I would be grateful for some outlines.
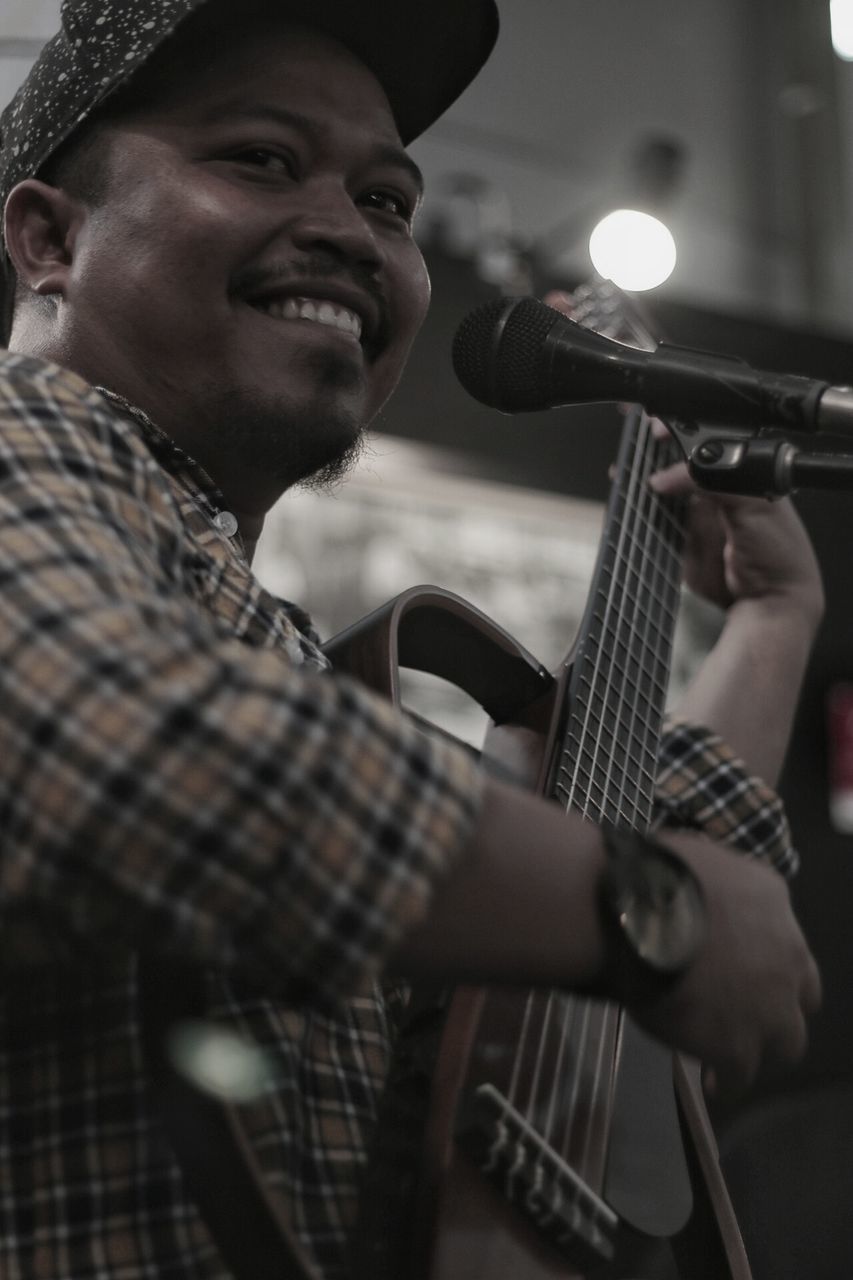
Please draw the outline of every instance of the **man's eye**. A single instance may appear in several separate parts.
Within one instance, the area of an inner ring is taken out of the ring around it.
[[[240,162],[274,173],[282,173],[292,177],[296,177],[296,164],[292,156],[266,147],[243,148],[233,156]]]
[[[397,192],[381,189],[375,189],[366,193],[363,200],[368,206],[393,215],[408,223],[412,220],[413,208],[409,200]]]

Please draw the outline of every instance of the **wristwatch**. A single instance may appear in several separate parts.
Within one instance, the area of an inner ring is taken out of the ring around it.
[[[689,866],[680,857],[645,833],[608,826],[601,827],[608,860],[599,887],[599,905],[607,950],[602,981],[609,995],[629,1005],[656,999],[670,989],[690,966],[698,951],[706,931],[706,906],[701,885]]]

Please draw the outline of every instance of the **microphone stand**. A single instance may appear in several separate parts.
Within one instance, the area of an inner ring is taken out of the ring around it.
[[[702,488],[745,495],[763,496],[770,499],[786,495],[799,488],[836,489],[853,489],[853,453],[803,449],[786,437],[738,433],[737,429],[729,427],[721,434],[719,428],[668,420],[667,425],[683,449],[691,475]],[[811,439],[821,441],[819,435]]]

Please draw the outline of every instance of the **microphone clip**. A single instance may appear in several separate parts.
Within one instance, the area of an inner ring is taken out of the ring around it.
[[[794,489],[793,462],[799,450],[787,440],[775,440],[758,438],[736,439],[713,436],[696,445],[688,457],[689,471],[700,487],[711,490],[776,498],[789,494]]]
[[[776,499],[791,493],[802,487],[837,489],[853,489],[853,454],[832,451],[804,450],[783,436],[772,434],[721,434],[713,428],[675,421],[666,423],[684,453],[690,474],[700,487],[712,491]]]

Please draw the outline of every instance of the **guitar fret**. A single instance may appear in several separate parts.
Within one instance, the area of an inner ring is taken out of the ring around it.
[[[639,589],[646,591],[648,584],[637,582],[628,593],[633,603],[631,613],[627,615],[623,614],[621,619],[614,620],[608,608],[595,607],[591,620],[602,629],[613,631],[623,630],[639,621],[652,627],[658,635],[664,637],[668,635],[676,616],[676,609],[655,596],[655,611],[642,602],[642,598],[637,596]]]
[[[668,683],[672,633],[677,613],[679,556],[667,542],[679,528],[664,502],[643,503],[626,518],[632,487],[639,491],[640,482],[635,474],[622,487],[609,532],[603,540],[585,619],[584,638],[575,662],[571,691],[572,714],[563,746],[563,758],[559,770],[562,779],[574,775],[571,787],[560,786],[560,793],[581,810],[620,815],[651,812],[657,742]]]
[[[662,613],[667,622],[673,623],[676,616],[676,611],[661,604],[655,615],[643,604],[637,603],[634,609],[633,618],[638,619],[649,625],[656,635],[666,640],[669,629],[664,629],[659,619]],[[602,630],[614,634],[619,631],[619,627],[610,618],[607,612],[596,611],[593,615],[593,619],[598,622]],[[625,624],[623,619],[623,630]]]
[[[600,781],[601,775],[606,772],[595,757],[591,757],[586,753],[586,759],[577,759],[568,745],[558,767],[558,774],[566,777],[571,781],[582,777],[586,779],[588,787],[596,787],[604,795],[606,790],[604,782]],[[636,786],[642,783],[649,785],[654,783],[654,771],[637,762],[637,766],[633,773],[624,777],[624,786]]]
[[[613,778],[619,778],[622,792],[628,787],[652,790],[654,783],[654,774],[644,761],[644,756],[621,753],[618,760],[612,755],[608,755],[608,769],[603,768],[593,757],[592,763],[584,762],[573,768],[576,758],[568,745],[561,763],[558,767],[558,776],[567,778],[576,785],[580,779],[585,783],[583,789],[586,795],[595,787],[604,795],[608,789],[605,781],[598,781],[604,773],[611,787]],[[630,773],[627,765],[631,765]]]
[[[639,734],[636,730],[631,730],[626,737],[606,731],[606,737],[592,749],[575,734],[570,734],[564,747],[563,758],[566,762],[565,768],[570,769],[573,761],[590,761],[594,764],[604,756],[608,759],[610,768],[621,763],[630,761],[639,770],[645,769],[643,762],[646,752],[646,737]]]
[[[590,676],[585,673],[578,677],[585,687],[577,704],[579,711],[591,712],[597,720],[604,718],[609,714],[624,716],[624,707],[631,701],[624,691],[616,691],[613,687],[601,689],[597,684],[593,685]],[[637,678],[632,677],[631,664],[625,662],[623,666],[624,675],[629,684],[629,693],[634,695],[633,699],[634,705],[641,700],[651,710],[660,703],[666,692],[666,682],[662,673],[654,674],[639,668]]]
[[[644,659],[648,664],[649,656],[655,661],[656,653],[649,655],[635,645],[633,647],[621,636],[615,634],[610,636],[604,635],[601,640],[608,643],[611,657],[618,665],[620,676],[628,681],[631,686],[638,684],[641,677],[650,683],[656,683],[657,688],[665,687],[665,683],[659,676],[656,682],[654,674],[643,666]],[[659,661],[654,665],[661,666]]]
[[[603,701],[616,698],[621,705],[627,700],[625,691],[617,689],[613,684],[607,685],[602,683],[601,677],[592,664],[587,662],[582,662],[577,669],[577,683],[583,686],[584,693],[578,690],[579,696],[597,697]],[[653,666],[653,670],[646,668],[642,669],[642,688],[651,688],[660,697],[665,697],[667,686],[667,675],[668,665],[663,654],[652,654],[649,659]],[[629,692],[633,692],[633,688],[629,685]]]

